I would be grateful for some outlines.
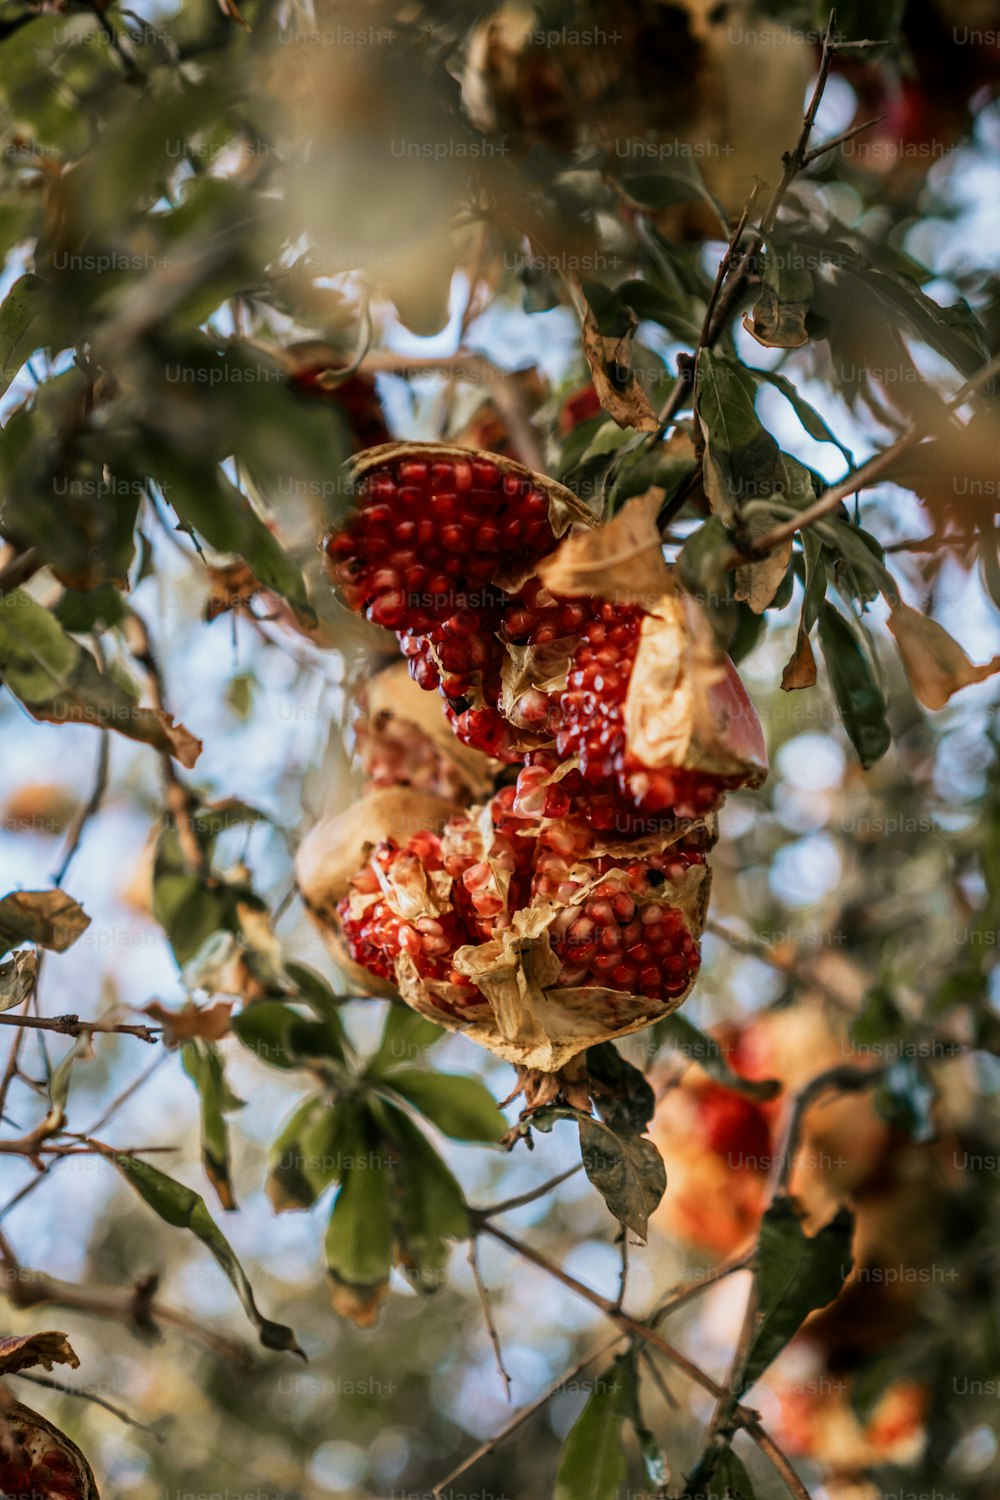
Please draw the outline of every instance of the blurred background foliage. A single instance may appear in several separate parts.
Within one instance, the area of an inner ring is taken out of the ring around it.
[[[349,994],[295,898],[291,857],[302,832],[358,794],[353,691],[385,656],[385,637],[341,608],[322,577],[316,540],[344,506],[340,461],[389,435],[492,447],[566,479],[597,510],[659,483],[670,506],[669,555],[708,526],[688,420],[662,445],[600,411],[581,348],[578,312],[589,304],[605,338],[626,338],[639,387],[659,410],[702,329],[720,255],[756,175],[773,184],[794,141],[829,13],[806,4],[512,7],[248,2],[117,5],[0,3],[0,388],[0,587],[23,587],[66,637],[30,627],[72,686],[60,697],[4,644],[2,863],[6,889],[48,890],[96,784],[104,789],[64,881],[91,921],[68,954],[45,956],[35,1002],[41,1012],[141,1022],[143,1006],[267,992],[277,960],[264,912],[285,955]],[[903,598],[941,621],[978,661],[999,652],[996,406],[984,396],[957,437],[942,408],[997,349],[997,14],[990,4],[884,0],[839,9],[838,35],[888,39],[885,47],[838,55],[816,122],[820,143],[876,115],[882,122],[814,163],[790,190],[767,247],[779,301],[805,301],[800,347],[764,348],[732,318],[715,354],[753,369],[758,419],[820,486],[920,422],[929,439],[822,533],[829,579],[859,625],[873,723],[888,709],[892,748],[863,772],[820,662],[818,685],[786,694],[778,687],[800,627],[804,555],[762,615],[730,602],[719,613],[764,724],[774,771],[763,793],[733,795],[724,811],[703,977],[684,1014],[724,1038],[762,1036],[759,1074],[802,1082],[816,1064],[857,1054],[895,1062],[875,1106],[850,1104],[831,1151],[882,1154],[855,1196],[891,1206],[877,1264],[913,1272],[887,1333],[870,1304],[851,1306],[754,1391],[823,1495],[992,1497],[1000,1474],[998,1435],[996,951],[1000,878],[995,691],[985,682],[931,716],[915,702],[863,559],[882,555]],[[82,1363],[75,1380],[152,1427],[152,1436],[75,1397],[17,1387],[81,1444],[109,1495],[422,1495],[510,1415],[469,1267],[461,1250],[429,1302],[397,1272],[376,1329],[358,1330],[330,1309],[319,1214],[273,1214],[264,1189],[267,1149],[308,1086],[301,1068],[269,1068],[230,1031],[196,1057],[105,1035],[73,1067],[69,1124],[117,1148],[169,1147],[150,1160],[203,1197],[245,1266],[261,1309],[294,1329],[310,1365],[255,1347],[234,1293],[202,1247],[156,1219],[101,1156],[3,1161],[0,1227],[25,1267],[74,1284],[124,1290],[157,1271],[163,1301],[243,1351],[237,1364],[192,1332],[60,1308],[9,1310],[10,1331],[66,1327]],[[685,1219],[685,1181],[720,1222],[752,1180],[669,1104],[684,1054],[656,1032],[622,1046],[667,1098],[658,1135],[676,1191],[631,1261],[629,1305],[640,1311],[736,1246]],[[516,1407],[535,1400],[606,1336],[600,1315],[533,1266],[484,1241],[481,1258]],[[575,1176],[504,1220],[586,1283],[617,1294],[616,1225],[587,1181]],[[457,1484],[460,1491],[528,1499],[552,1493],[561,1446],[608,1360],[589,1366]],[[579,1159],[560,1127],[511,1154],[430,1135],[472,1204],[528,1192]],[[139,698],[174,715],[204,747],[183,744],[169,782],[229,810],[198,825],[213,869],[170,886],[163,789],[164,719],[123,737]],[[675,1487],[694,1460],[711,1402],[665,1367],[642,1381],[644,1417],[667,1451]],[[670,1336],[721,1375],[739,1328],[739,1276],[670,1318]],[[4,1132],[19,1136],[45,1114],[50,1075],[71,1044],[32,1032],[5,1103]],[[456,1036],[433,1044],[433,1068],[479,1076],[497,1099],[510,1093],[511,1072]],[[355,1000],[336,1013],[360,1053],[376,1048],[387,1006]],[[904,1409],[879,1437],[850,1415],[894,1387]],[[717,547],[685,548],[689,577],[710,595]],[[761,1496],[782,1493],[775,1475],[739,1441]],[[631,1455],[630,1494],[657,1492]],[[204,1077],[222,1060],[231,1097]]]

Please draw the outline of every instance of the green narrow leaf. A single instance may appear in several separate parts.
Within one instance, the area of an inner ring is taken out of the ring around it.
[[[622,1372],[624,1405],[638,1444],[645,1482],[652,1495],[656,1496],[665,1495],[670,1477],[670,1471],[666,1456],[654,1433],[645,1425],[640,1404],[640,1386],[638,1364],[638,1349],[634,1344],[627,1353],[620,1358],[619,1367]]]
[[[325,1249],[331,1299],[335,1310],[364,1327],[374,1323],[379,1305],[386,1292],[393,1261],[395,1230],[392,1164],[368,1109],[353,1110],[345,1125],[343,1144],[350,1147],[350,1161],[332,1209],[326,1234]]]
[[[642,1239],[646,1238],[649,1217],[658,1205],[666,1188],[666,1172],[662,1158],[651,1140],[640,1136],[621,1136],[600,1121],[583,1115],[579,1117],[580,1142],[584,1166],[588,1178],[601,1194],[611,1213]]]
[[[720,1456],[708,1485],[706,1500],[755,1500],[756,1494],[752,1479],[746,1466],[728,1445]]]
[[[622,1445],[622,1435],[626,1412],[624,1383],[620,1359],[595,1383],[595,1388],[567,1437],[560,1460],[553,1500],[616,1500],[627,1473],[626,1457]]]
[[[891,733],[886,717],[885,702],[870,661],[859,645],[850,626],[832,605],[824,602],[819,613],[819,638],[833,693],[846,732],[864,768],[868,769],[886,753],[891,741]]]
[[[271,1066],[286,1070],[295,1068],[300,1065],[288,1048],[286,1038],[292,1023],[301,1019],[291,1007],[283,1002],[262,1000],[245,1007],[231,1022],[231,1028],[243,1044],[263,1061]]]
[[[378,1049],[370,1060],[366,1072],[373,1077],[387,1076],[392,1068],[420,1060],[428,1048],[444,1035],[443,1029],[423,1017],[402,1003],[390,1002],[387,1012]]]
[[[779,371],[748,367],[749,372],[754,378],[771,384],[788,400],[803,428],[814,440],[833,444],[844,457],[849,469],[855,467],[853,453],[837,437],[819,413],[799,392],[791,380]]]
[[[397,1196],[396,1209],[401,1265],[411,1282],[420,1290],[433,1291],[441,1286],[450,1256],[451,1242],[465,1238],[469,1231],[468,1211],[460,1186],[446,1165],[423,1134],[400,1109],[388,1104],[382,1112],[386,1121],[386,1134],[395,1154],[394,1177]]]
[[[244,1107],[245,1102],[233,1093],[226,1082],[222,1057],[217,1046],[199,1038],[184,1044],[181,1049],[182,1066],[199,1092],[201,1119],[201,1150],[203,1166],[223,1209],[232,1212],[237,1206],[231,1180],[230,1155],[226,1114]]]
[[[316,1182],[312,1163],[302,1140],[323,1114],[332,1113],[331,1107],[324,1094],[315,1093],[308,1096],[298,1105],[269,1148],[265,1188],[275,1213],[312,1207],[322,1189]]]
[[[36,720],[55,723],[85,723],[108,728],[177,758],[186,768],[193,765],[201,749],[200,743],[181,725],[175,725],[168,716],[138,705],[137,693],[127,690],[114,676],[101,672],[92,655],[60,627],[55,617],[22,588],[0,595],[0,678]]]
[[[805,1235],[791,1198],[786,1196],[773,1201],[764,1215],[759,1236],[755,1290],[757,1309],[755,1329],[734,1385],[734,1396],[741,1399],[784,1348],[810,1313],[830,1303],[839,1293],[852,1268],[853,1215],[845,1208],[812,1238]]]
[[[402,1097],[446,1135],[456,1140],[497,1143],[506,1130],[507,1123],[492,1096],[481,1081],[475,1078],[426,1070],[396,1070],[386,1078],[384,1088]]]
[[[0,306],[0,396],[6,391],[26,359],[44,340],[41,316],[45,307],[48,290],[45,284],[37,275],[27,273],[14,282]]]
[[[701,1030],[677,1011],[656,1024],[656,1036],[697,1064],[714,1079],[733,1091],[756,1101],[766,1101],[776,1096],[782,1089],[779,1080],[750,1080],[735,1072],[730,1068],[717,1041]]]
[[[270,1349],[293,1352],[305,1359],[291,1328],[264,1318],[256,1304],[250,1284],[232,1248],[212,1219],[202,1197],[138,1158],[114,1155],[114,1165],[144,1201],[166,1222],[175,1227],[189,1230],[204,1244],[232,1284],[248,1317],[257,1330],[262,1345]]]

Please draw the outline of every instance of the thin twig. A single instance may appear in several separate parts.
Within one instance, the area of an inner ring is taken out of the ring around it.
[[[203,1327],[187,1314],[154,1301],[159,1279],[153,1275],[141,1278],[131,1287],[101,1289],[60,1281],[45,1274],[23,1269],[12,1246],[0,1230],[0,1281],[3,1293],[14,1307],[27,1309],[43,1305],[59,1306],[104,1318],[123,1320],[138,1331],[152,1332],[159,1323],[174,1327],[197,1339],[213,1351],[249,1368],[252,1361],[245,1347],[235,1341],[224,1338]]]
[[[128,1024],[110,1024],[95,1020],[83,1020],[78,1015],[70,1014],[54,1017],[40,1017],[5,1013],[0,1015],[0,1025],[15,1026],[23,1028],[48,1031],[75,1037],[100,1033],[130,1035],[155,1045],[163,1028]]]
[[[818,158],[885,120],[887,116],[881,115],[854,126],[807,152],[803,159],[803,166],[807,166]]]
[[[925,426],[918,424],[887,448],[874,456],[823,493],[816,502],[761,536],[745,554],[735,549],[723,559],[723,565],[727,570],[763,557],[802,530],[822,519],[858,490],[872,485],[882,478],[900,456],[926,436]],[[1000,354],[969,379],[944,409],[953,414],[975,393],[1000,373]]]
[[[488,1455],[540,1410],[566,1385],[597,1359],[609,1353],[623,1341],[625,1334],[618,1334],[594,1350],[563,1374],[558,1381],[551,1385],[535,1400],[519,1410],[496,1435],[485,1441],[433,1487],[431,1494],[437,1497],[480,1460]]]
[[[34,1384],[85,1400],[99,1406],[113,1415],[125,1424],[145,1433],[161,1443],[165,1441],[164,1435],[134,1418],[125,1410],[85,1387],[78,1388],[53,1379],[24,1371],[13,1372],[14,1378],[26,1380]]]
[[[583,1170],[582,1162],[562,1172],[539,1186],[524,1193],[496,1204],[470,1210],[474,1219],[484,1220],[497,1215],[511,1211],[531,1203],[546,1195],[567,1180]]]
[[[474,1234],[469,1240],[467,1256],[482,1309],[486,1327],[494,1352],[498,1372],[503,1383],[507,1402],[511,1402],[512,1382],[504,1364],[502,1349],[498,1332],[489,1302],[488,1292],[482,1277],[479,1263],[477,1238]]]
[[[42,560],[37,548],[31,547],[15,554],[0,567],[0,594],[13,591],[31,578],[43,565]]]
[[[108,730],[102,730],[93,787],[86,803],[76,814],[67,835],[64,853],[58,869],[53,877],[53,885],[61,886],[79,849],[86,826],[99,810],[107,789],[110,760],[110,745],[111,735]],[[105,664],[101,661],[102,671]]]
[[[646,1323],[627,1314],[608,1298],[578,1280],[539,1252],[490,1223],[484,1223],[482,1230],[555,1279],[596,1308],[626,1333],[658,1350],[691,1380],[719,1400],[725,1393],[724,1388],[687,1356]],[[765,1452],[796,1500],[810,1500],[808,1493],[787,1457],[762,1426],[758,1413],[738,1403],[732,1418]]]
[[[205,856],[192,819],[193,795],[179,777],[169,752],[163,751],[160,756],[161,765],[165,786],[165,804],[173,819],[181,852],[188,867],[193,871],[203,871],[205,867]],[[151,703],[156,712],[166,714],[163,677],[153,652],[149,634],[144,620],[131,608],[126,616],[126,637],[131,652],[146,674]]]

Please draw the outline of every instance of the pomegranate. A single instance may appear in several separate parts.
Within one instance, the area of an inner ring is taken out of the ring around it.
[[[518,588],[573,521],[592,523],[592,516],[570,491],[506,458],[439,444],[387,444],[368,451],[353,463],[351,471],[357,504],[341,528],[327,537],[324,545],[332,572],[347,604],[378,624],[411,636],[429,636],[433,646],[446,648],[439,669],[445,676],[464,676],[487,665],[493,626],[498,620],[505,588]]]
[[[4,1401],[0,1417],[0,1494],[25,1500],[98,1500],[98,1489],[89,1463],[73,1442],[42,1416],[17,1401]]]

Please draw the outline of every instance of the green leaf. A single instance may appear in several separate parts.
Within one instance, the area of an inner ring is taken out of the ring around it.
[[[846,732],[864,768],[869,768],[884,755],[891,742],[891,733],[886,717],[885,702],[870,661],[859,645],[851,628],[832,605],[824,603],[819,612],[819,638],[833,693]]]
[[[745,1464],[728,1445],[718,1459],[707,1488],[706,1500],[755,1500],[755,1490],[752,1479]]]
[[[890,1124],[900,1129],[918,1143],[926,1143],[935,1139],[938,1133],[934,1115],[934,1107],[937,1097],[937,1089],[916,1058],[900,1058],[890,1066],[875,1094],[875,1104],[880,1115]]]
[[[91,924],[81,905],[59,888],[45,891],[13,891],[0,900],[0,955],[25,942],[29,942],[58,953],[66,951]]]
[[[322,976],[308,966],[289,960],[285,965],[285,972],[296,988],[300,997],[312,1010],[319,1019],[336,1025],[344,1036],[341,1015],[343,1000],[336,995]]]
[[[854,458],[852,453],[836,436],[822,417],[801,395],[791,380],[779,371],[748,367],[750,373],[755,379],[765,381],[773,386],[788,400],[803,428],[815,441],[833,443],[844,457],[850,470],[854,468]]]
[[[120,623],[124,616],[125,606],[121,592],[111,584],[103,584],[95,588],[84,590],[67,589],[56,604],[54,614],[59,623],[66,631],[76,634],[86,634],[99,626],[112,626]]]
[[[808,257],[791,244],[778,242],[767,237],[763,276],[757,301],[750,315],[744,317],[743,325],[759,343],[766,347],[788,349],[801,347],[807,343],[806,320],[811,304],[814,286],[812,274],[808,267]]]
[[[625,1392],[620,1359],[595,1383],[595,1388],[567,1437],[560,1460],[553,1500],[616,1500],[627,1473],[626,1457],[622,1445],[622,1432],[626,1415]]]
[[[863,1047],[868,1047],[899,1035],[904,1023],[890,987],[883,984],[876,986],[865,995],[862,1008],[850,1026],[850,1036],[852,1041]]]
[[[619,1358],[618,1365],[622,1377],[624,1405],[638,1445],[646,1486],[654,1496],[665,1495],[670,1477],[669,1466],[664,1452],[654,1433],[645,1425],[640,1404],[640,1385],[638,1367],[638,1349],[634,1343],[627,1353]]]
[[[394,1177],[397,1195],[396,1207],[402,1269],[419,1290],[434,1291],[441,1285],[450,1255],[451,1241],[466,1238],[469,1232],[468,1210],[460,1187],[453,1175],[423,1134],[400,1109],[388,1104],[381,1112],[386,1122],[386,1134],[395,1154]]]
[[[839,1293],[852,1268],[853,1215],[845,1208],[812,1238],[805,1235],[791,1198],[779,1197],[769,1206],[762,1220],[757,1255],[755,1330],[734,1384],[734,1396],[740,1400],[784,1348],[811,1312],[830,1303]]]
[[[655,1112],[655,1094],[642,1072],[622,1057],[613,1042],[606,1042],[589,1048],[586,1055],[586,1063],[599,1113],[606,1125],[618,1134],[642,1136]]]
[[[328,1223],[325,1244],[327,1267],[333,1288],[334,1304],[338,1306],[336,1288],[349,1289],[350,1300],[344,1310],[363,1308],[366,1312],[375,1306],[388,1279],[393,1262],[394,1226],[393,1182],[390,1164],[368,1111],[353,1114],[347,1135],[352,1145],[353,1165],[345,1174]]]
[[[497,1143],[507,1128],[507,1123],[492,1096],[479,1079],[427,1070],[410,1069],[393,1071],[386,1080],[384,1087],[401,1096],[446,1135],[456,1140]]]
[[[368,1063],[366,1070],[369,1077],[387,1077],[393,1068],[420,1060],[428,1048],[444,1035],[444,1030],[401,1003],[391,1002],[388,1007],[379,1047]]]
[[[111,729],[175,757],[186,767],[192,766],[200,751],[201,745],[182,725],[174,725],[169,716],[138,705],[138,695],[126,690],[115,677],[101,671],[92,655],[62,629],[54,616],[21,588],[0,596],[0,676],[7,687],[38,721],[57,723],[87,723]]]
[[[697,1064],[711,1077],[728,1088],[750,1099],[761,1102],[774,1098],[782,1089],[779,1080],[750,1080],[733,1071],[728,1064],[718,1042],[696,1026],[678,1011],[656,1023],[656,1037]]]
[[[313,1205],[326,1183],[317,1182],[313,1161],[303,1144],[303,1139],[323,1116],[332,1113],[329,1101],[324,1093],[315,1093],[306,1097],[297,1107],[269,1148],[266,1191],[275,1213],[296,1209],[307,1209]]]
[[[228,1132],[225,1114],[244,1107],[245,1102],[233,1094],[226,1081],[222,1056],[217,1046],[200,1038],[184,1043],[181,1049],[182,1066],[198,1090],[201,1107],[201,1152],[203,1166],[224,1210],[231,1211],[237,1207],[231,1180]]]
[[[644,1137],[619,1135],[599,1120],[580,1115],[579,1120],[580,1141],[584,1166],[588,1178],[601,1194],[611,1213],[641,1238],[646,1238],[649,1217],[658,1205],[666,1188],[666,1173],[662,1158],[652,1141]]]
[[[37,275],[27,273],[14,282],[0,306],[0,396],[6,391],[29,355],[45,341],[43,314],[47,304],[49,289]]]
[[[385,1151],[374,1153],[367,1144],[372,1128],[369,1107],[358,1097],[346,1097],[333,1104],[326,1093],[309,1095],[293,1113],[269,1151],[268,1195],[276,1212],[309,1207],[332,1184],[342,1182],[351,1171],[368,1169],[374,1156],[389,1163]]]
[[[271,1066],[286,1070],[297,1068],[299,1064],[286,1045],[286,1035],[293,1022],[301,1019],[290,1005],[278,1001],[262,1000],[245,1007],[231,1022],[231,1028],[245,1047]]]
[[[264,1347],[281,1351],[288,1350],[305,1358],[291,1329],[263,1317],[256,1304],[250,1284],[233,1250],[212,1219],[202,1197],[138,1158],[116,1155],[112,1158],[117,1168],[142,1199],[166,1222],[174,1227],[187,1229],[204,1244],[232,1284]]]

